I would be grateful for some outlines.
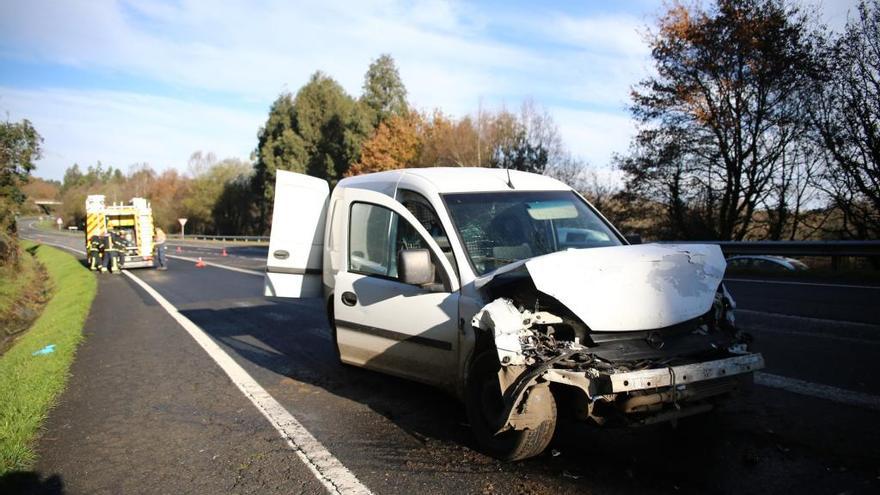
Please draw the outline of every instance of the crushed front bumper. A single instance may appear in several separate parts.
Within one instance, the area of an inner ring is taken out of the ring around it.
[[[718,360],[670,367],[610,374],[606,375],[610,388],[606,393],[613,394],[681,385],[750,373],[763,368],[764,364],[763,356],[759,353],[750,353]]]

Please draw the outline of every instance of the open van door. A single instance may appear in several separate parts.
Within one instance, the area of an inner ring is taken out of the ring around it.
[[[322,275],[324,228],[330,186],[325,180],[292,172],[278,170],[276,176],[274,206],[264,288],[264,296],[295,298],[320,296],[322,292]]]

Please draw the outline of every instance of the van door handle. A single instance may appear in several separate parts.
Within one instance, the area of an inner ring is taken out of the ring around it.
[[[348,291],[342,293],[341,299],[344,304],[348,306],[354,306],[357,302],[357,297],[355,293]]]

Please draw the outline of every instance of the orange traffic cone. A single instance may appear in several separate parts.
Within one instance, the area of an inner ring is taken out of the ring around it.
[[[204,261],[203,261],[201,257],[199,257],[195,265],[195,267],[200,268],[204,268],[206,265]]]
[[[228,256],[227,252],[225,248],[225,246],[222,250],[221,256],[225,257]]]
[[[176,252],[178,253],[182,253],[182,250],[180,246],[177,246],[176,248]]]

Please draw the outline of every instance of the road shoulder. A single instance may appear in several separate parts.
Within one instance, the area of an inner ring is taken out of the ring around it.
[[[123,277],[104,275],[85,328],[86,338],[73,365],[69,385],[45,424],[45,432],[38,446],[39,460],[34,471],[22,477],[26,491],[82,493],[183,493],[323,493],[323,487],[289,449],[283,440],[202,350],[180,328],[172,318]]]

